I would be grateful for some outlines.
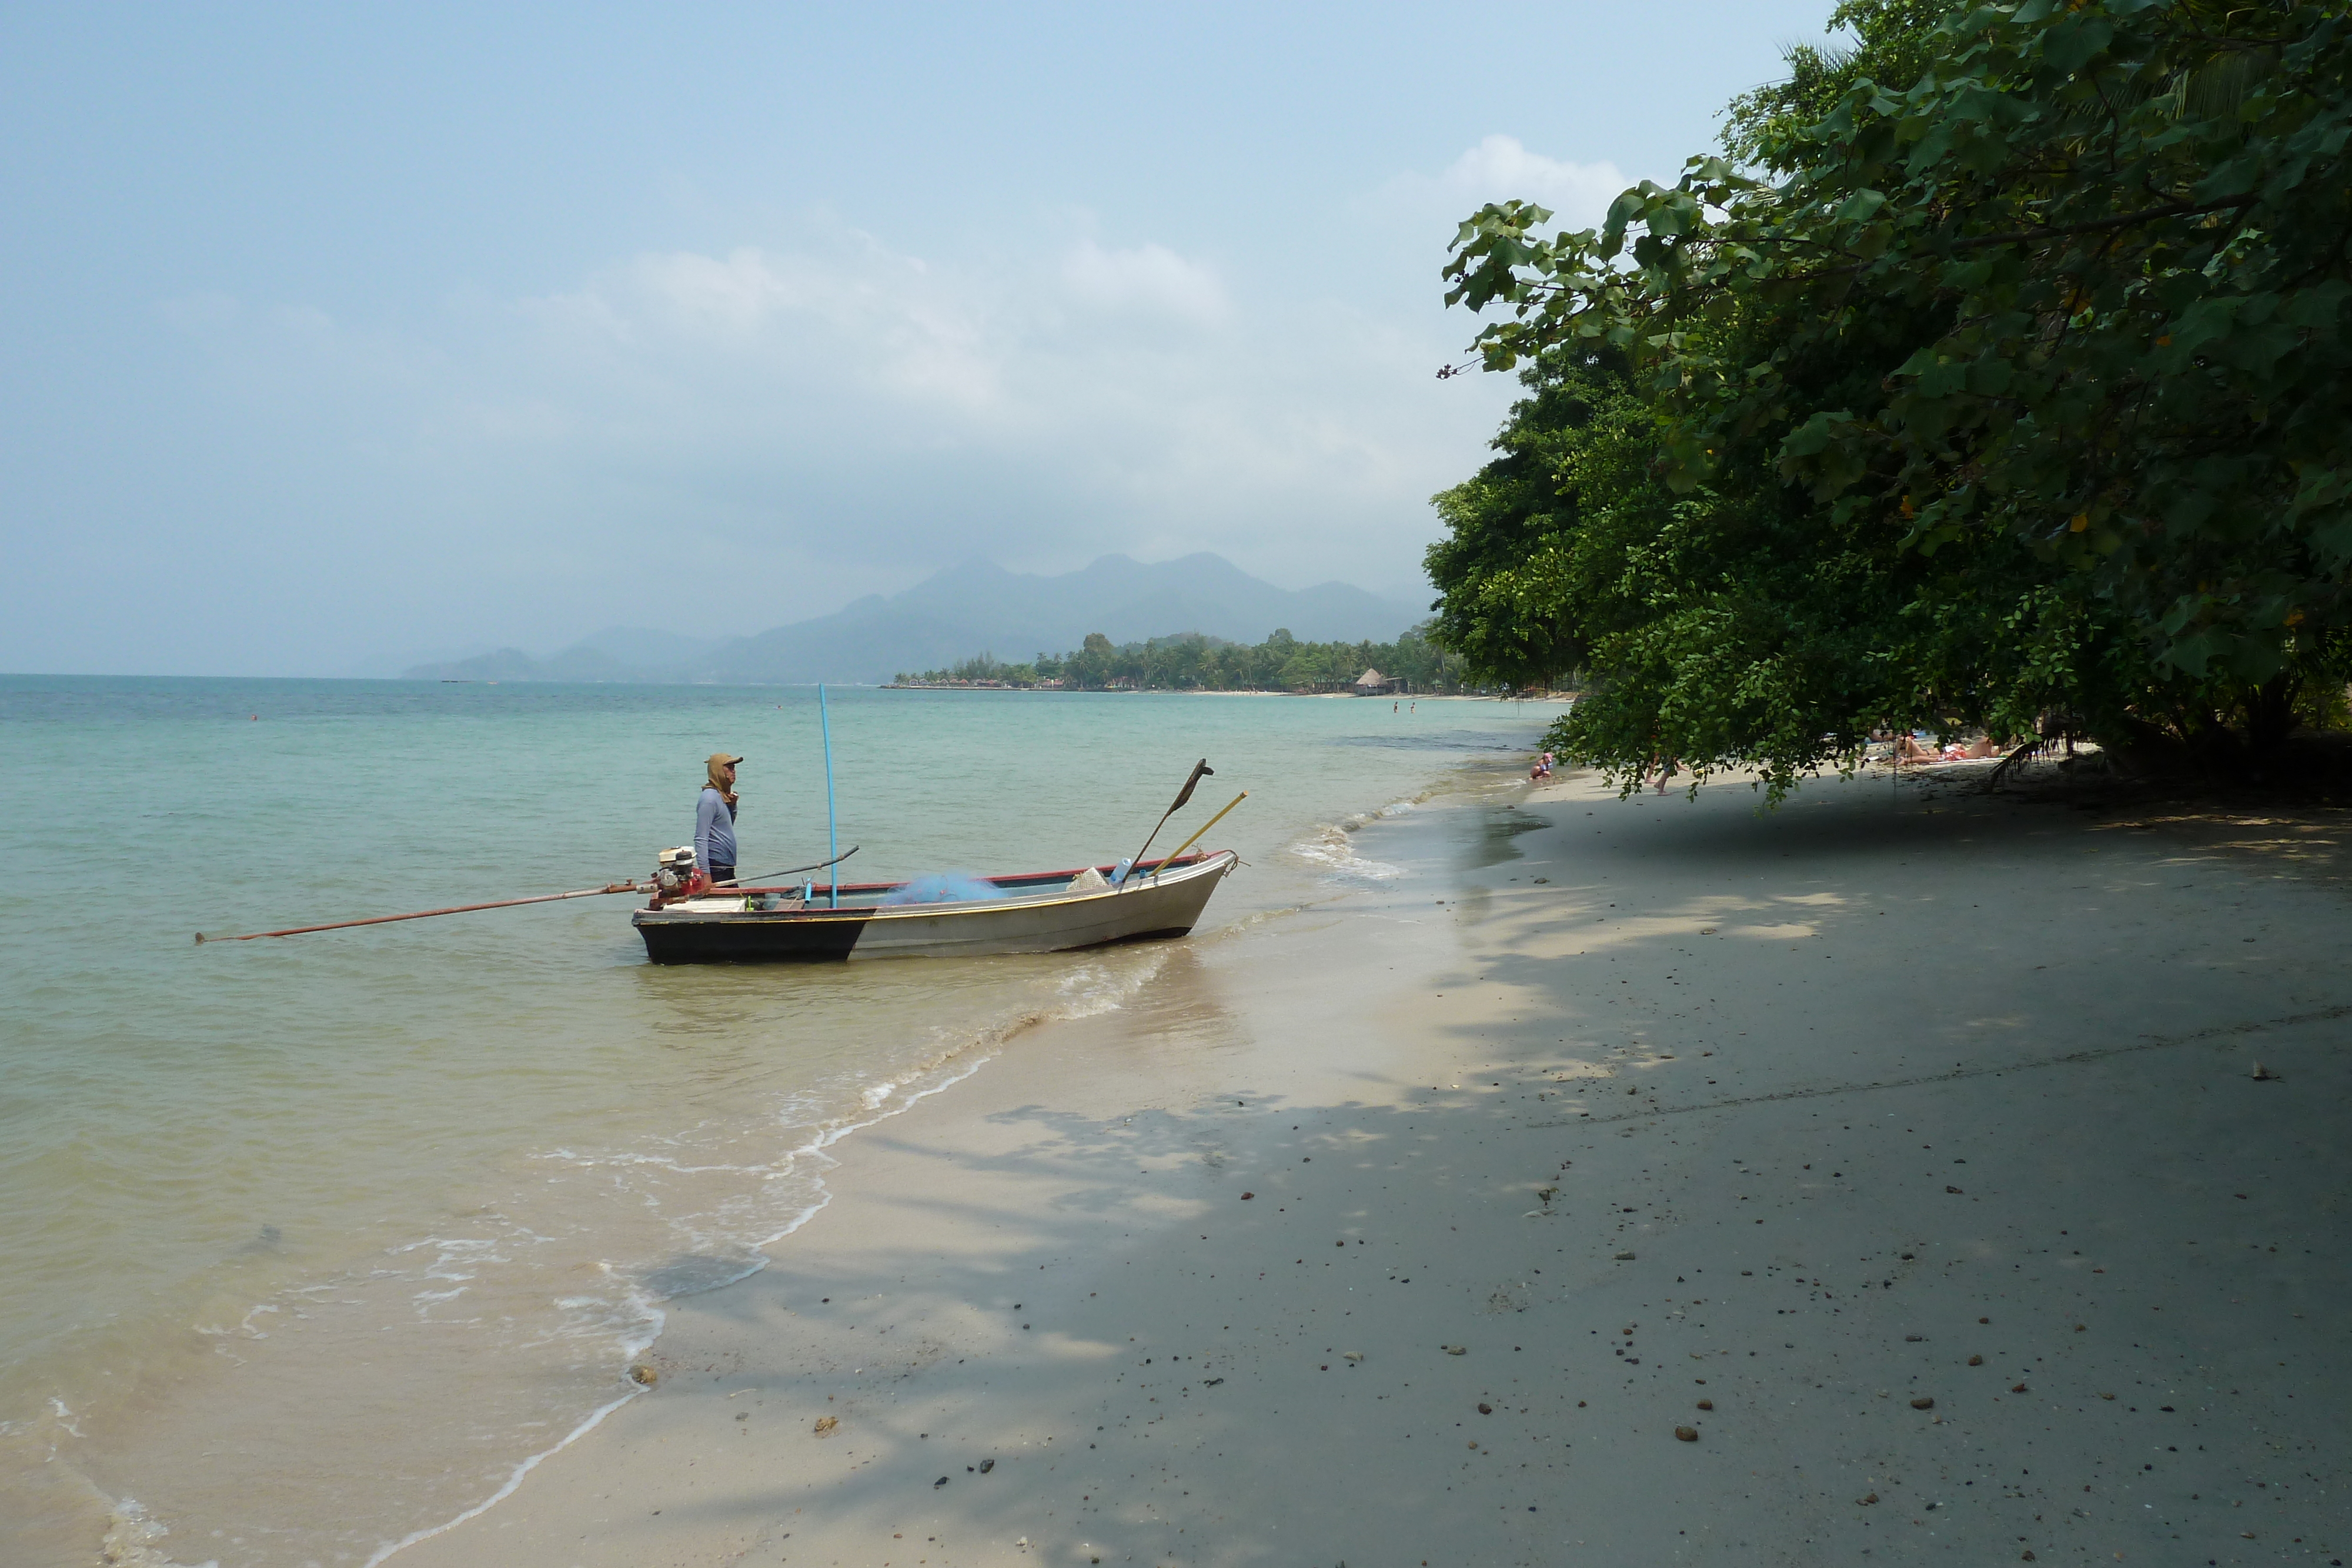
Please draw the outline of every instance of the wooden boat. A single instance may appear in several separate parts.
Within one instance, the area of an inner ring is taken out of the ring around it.
[[[655,963],[818,961],[908,956],[968,956],[1050,952],[1187,935],[1219,883],[1239,862],[1233,851],[1218,851],[1148,863],[1118,889],[1097,883],[1087,872],[1107,876],[1112,866],[976,879],[1000,891],[998,896],[947,902],[890,902],[908,883],[842,883],[836,908],[831,886],[818,886],[804,904],[802,886],[742,888],[650,904],[634,912],[633,922]]]

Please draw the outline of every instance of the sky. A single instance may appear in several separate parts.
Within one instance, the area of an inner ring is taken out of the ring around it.
[[[1712,148],[1726,99],[1780,73],[1785,46],[1821,36],[1830,0],[1553,0],[1552,5],[504,6],[0,5],[0,672],[352,675],[509,644],[545,653],[608,624],[749,633],[900,589],[975,556],[1020,571],[1065,572],[1113,550],[1152,561],[1210,549],[1286,588],[1334,580],[1423,600],[1431,495],[1475,473],[1517,387],[1507,376],[1434,377],[1475,332],[1439,280],[1455,224],[1486,200],[1531,197],[1583,227],[1621,188]]]

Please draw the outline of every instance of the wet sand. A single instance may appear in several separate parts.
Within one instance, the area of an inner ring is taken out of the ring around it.
[[[2352,982],[2331,823],[2131,819],[1894,789],[1883,777],[1814,786],[1767,818],[1744,788],[1620,801],[1572,779],[1511,807],[1434,810],[1367,827],[1358,847],[1406,871],[1383,889],[1181,949],[1136,1007],[1027,1035],[966,1083],[839,1146],[833,1200],[750,1281],[673,1304],[654,1389],[541,1466],[495,1509],[396,1554],[398,1564],[1561,1563],[1962,1562],[2333,1563],[2352,1546],[2347,1503]]]

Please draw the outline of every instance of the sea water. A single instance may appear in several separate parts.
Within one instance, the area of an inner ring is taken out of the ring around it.
[[[363,1564],[502,1493],[526,1468],[635,1391],[626,1372],[659,1334],[665,1301],[743,1278],[824,1204],[830,1145],[968,1075],[1039,1021],[1125,1006],[1167,959],[1165,944],[1034,956],[793,967],[650,967],[620,895],[240,944],[193,939],[596,885],[648,873],[657,850],[688,841],[706,756],[740,753],[740,866],[758,873],[826,858],[826,789],[814,689],[0,677],[0,841],[14,886],[0,928],[0,1561],[127,1563]],[[1069,868],[1132,856],[1198,758],[1216,768],[1153,847],[1164,852],[1243,789],[1250,798],[1206,839],[1245,859],[1209,904],[1202,939],[1379,881],[1388,870],[1355,852],[1354,826],[1526,755],[1549,713],[1495,702],[835,689],[830,695],[839,833],[850,881]]]

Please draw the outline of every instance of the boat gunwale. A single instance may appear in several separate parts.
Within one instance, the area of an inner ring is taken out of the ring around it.
[[[732,900],[736,894],[698,895],[696,900],[664,905],[641,907],[633,912],[632,924],[817,924],[982,915],[1136,896],[1162,887],[1178,888],[1213,869],[1220,876],[1240,862],[1236,851],[1224,849],[1185,856],[1172,864],[1164,861],[1136,875],[1150,879],[1146,884],[1112,886],[1072,892],[1066,887],[992,899],[901,904],[863,904],[853,905],[764,910],[687,908],[686,904],[717,897]],[[974,879],[996,885],[1034,879],[1041,881],[1075,877],[1088,869],[1107,871],[1112,867],[1091,867],[1063,873],[1024,873]],[[883,892],[908,885],[906,882],[844,885],[841,892],[849,893],[856,886]],[[800,891],[794,887],[739,889],[741,895]]]

